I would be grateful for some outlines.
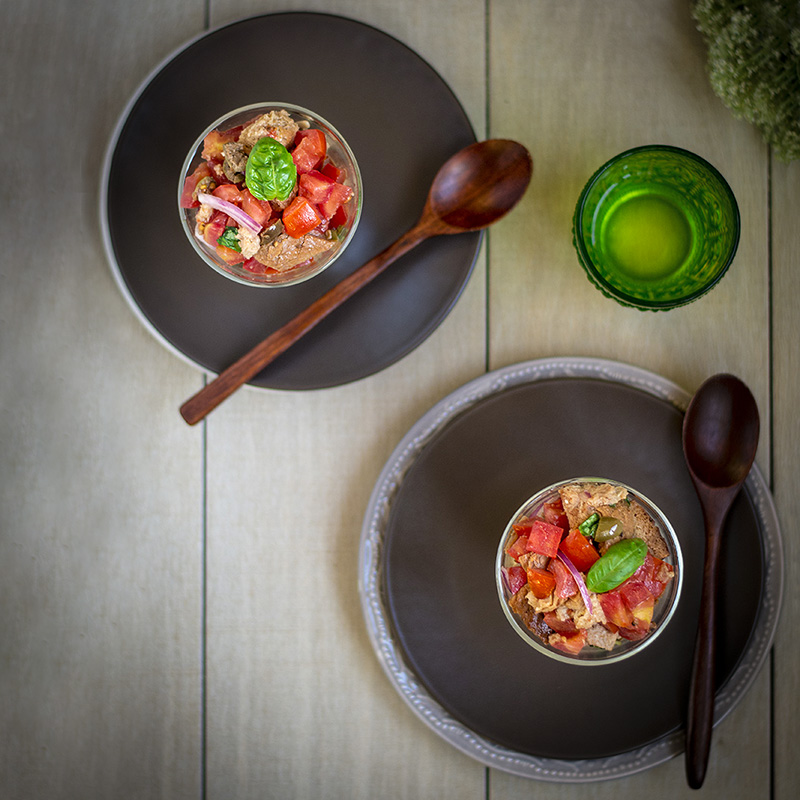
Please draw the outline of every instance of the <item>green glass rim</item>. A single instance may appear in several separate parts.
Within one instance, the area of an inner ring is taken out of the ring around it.
[[[737,252],[740,237],[741,223],[739,207],[734,194],[724,176],[711,164],[700,156],[686,149],[671,145],[654,144],[639,146],[623,151],[604,163],[589,179],[580,194],[573,217],[573,243],[582,266],[593,284],[605,295],[623,305],[643,310],[668,310],[689,304],[711,291],[727,272]],[[730,251],[727,259],[713,278],[700,288],[682,297],[666,300],[647,300],[629,294],[610,284],[596,268],[579,232],[587,198],[594,185],[608,169],[620,161],[633,155],[648,152],[662,152],[671,153],[695,162],[717,182],[730,203],[734,218],[733,233]]]

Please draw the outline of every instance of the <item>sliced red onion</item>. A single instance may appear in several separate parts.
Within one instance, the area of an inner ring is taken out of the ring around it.
[[[574,578],[586,607],[591,615],[593,610],[589,592],[582,575],[563,551],[559,550],[557,556],[567,568]]]
[[[216,209],[225,213],[245,228],[255,234],[259,234],[263,227],[258,223],[249,215],[237,206],[214,195],[209,193],[200,193],[197,200],[202,204],[208,205]]]

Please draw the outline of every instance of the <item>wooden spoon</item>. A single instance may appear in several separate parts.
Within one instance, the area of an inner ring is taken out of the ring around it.
[[[453,155],[439,170],[434,179],[419,221],[394,243],[321,296],[306,309],[269,336],[220,374],[181,406],[180,413],[189,424],[197,423],[238,388],[252,378],[336,308],[379,274],[390,264],[424,240],[437,235],[461,233],[483,229],[501,218],[515,206],[527,189],[532,173],[532,159],[526,148],[514,141],[495,139],[473,144]]]
[[[689,786],[694,789],[700,788],[705,777],[712,735],[715,695],[716,613],[719,557],[723,525],[732,504],[750,470],[757,450],[760,426],[757,405],[748,387],[732,374],[717,374],[705,381],[691,400],[683,422],[682,439],[685,459],[703,511],[706,536],[705,556],[700,615],[696,641],[690,691],[686,739],[686,773]]]

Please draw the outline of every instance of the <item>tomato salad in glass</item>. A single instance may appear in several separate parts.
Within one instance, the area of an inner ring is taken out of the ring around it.
[[[592,650],[597,661],[622,649],[629,650],[666,623],[677,598],[673,546],[677,544],[670,535],[665,539],[657,522],[645,508],[641,496],[632,497],[628,488],[615,482],[585,479],[559,484],[532,499],[515,514],[504,535],[499,556],[501,598],[508,617],[537,644],[572,657],[582,657]],[[666,591],[666,599],[661,614],[655,614]]]
[[[184,222],[192,230],[194,247],[213,265],[248,282],[282,283],[316,274],[314,267],[326,265],[338,254],[353,233],[360,209],[359,172],[345,143],[327,123],[294,106],[261,106],[246,107],[222,120],[223,124],[208,131],[195,149],[200,151],[199,164],[186,166],[178,204],[188,215]],[[237,124],[225,126],[225,120],[236,121],[248,110],[255,113]]]

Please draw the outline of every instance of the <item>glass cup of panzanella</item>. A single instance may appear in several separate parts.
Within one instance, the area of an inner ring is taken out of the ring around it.
[[[534,649],[561,662],[590,665],[614,663],[640,652],[657,638],[673,616],[681,593],[683,577],[681,546],[668,519],[648,498],[625,484],[605,478],[585,477],[561,481],[544,488],[527,500],[514,514],[503,533],[496,556],[496,583],[501,606],[513,629]]]
[[[236,109],[210,124],[196,139],[183,164],[178,187],[178,204],[182,226],[195,251],[208,266],[230,279],[244,285],[266,288],[292,286],[322,273],[343,253],[356,232],[362,209],[362,182],[356,158],[344,138],[330,123],[309,110],[287,103],[274,102],[253,104]]]

